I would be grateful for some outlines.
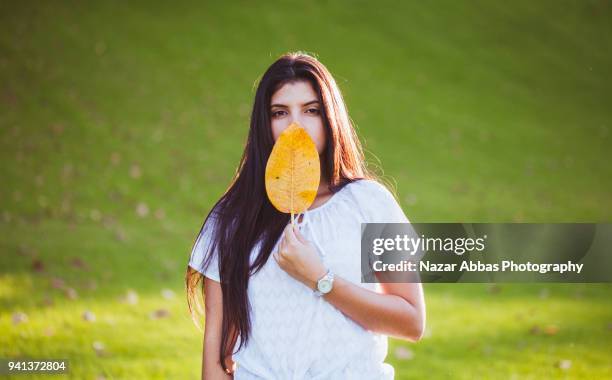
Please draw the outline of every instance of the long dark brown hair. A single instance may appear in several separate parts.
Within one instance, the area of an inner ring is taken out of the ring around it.
[[[380,179],[366,164],[362,147],[348,114],[341,92],[328,69],[313,56],[302,52],[283,54],[268,68],[259,81],[253,105],[247,142],[236,172],[227,190],[215,204],[200,228],[200,233],[213,213],[216,221],[215,230],[223,233],[216,233],[207,253],[218,252],[220,280],[223,301],[222,334],[219,359],[223,369],[227,371],[225,359],[235,344],[237,337],[241,336],[239,349],[248,342],[251,328],[249,299],[246,294],[250,275],[258,271],[267,261],[277,240],[290,220],[290,215],[280,212],[270,203],[265,190],[265,167],[274,144],[270,120],[271,116],[270,103],[272,95],[284,84],[299,81],[308,81],[315,90],[322,105],[321,114],[326,132],[326,146],[321,158],[323,165],[321,173],[329,182],[329,189],[333,194],[350,182],[359,179]],[[189,310],[198,327],[194,304],[199,314],[203,312],[197,291],[201,282],[204,291],[203,275],[188,266],[185,279]],[[250,252],[261,239],[261,249],[252,266],[250,266]],[[202,267],[208,265],[212,256],[206,253]]]

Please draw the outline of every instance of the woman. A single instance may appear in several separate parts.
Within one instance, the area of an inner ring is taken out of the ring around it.
[[[393,379],[394,367],[384,362],[387,352],[387,335],[414,342],[422,338],[425,322],[425,306],[421,283],[361,283],[360,242],[361,222],[409,222],[392,194],[367,170],[361,145],[348,116],[342,96],[331,74],[315,57],[301,53],[290,53],[282,56],[268,68],[261,79],[256,92],[247,143],[236,174],[230,186],[206,218],[193,247],[186,275],[189,310],[194,314],[194,305],[199,305],[197,290],[201,280],[205,305],[205,324],[202,377],[208,379]],[[299,123],[313,139],[320,156],[321,168],[320,186],[314,202],[308,210],[296,218],[296,225],[291,227],[289,214],[278,212],[267,198],[264,179],[266,163],[276,139],[293,122]]]

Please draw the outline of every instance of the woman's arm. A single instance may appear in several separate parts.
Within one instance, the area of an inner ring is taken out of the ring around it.
[[[380,283],[383,294],[366,289],[336,275],[332,291],[322,297],[329,302],[365,329],[411,341],[417,341],[422,337],[425,327],[425,305],[422,287],[421,283]],[[288,225],[285,231],[279,249],[274,256],[280,267],[292,276],[314,290],[318,279],[327,272],[314,248],[301,234],[299,230]]]
[[[418,283],[380,283],[383,294],[372,291],[359,286],[335,274],[333,290],[322,296],[341,311],[364,328],[379,333],[414,342],[421,340],[425,327],[425,309],[422,285]],[[310,287],[316,290],[316,281],[319,277],[310,282]]]
[[[219,282],[212,280],[207,277],[204,277],[205,284],[204,289],[205,317],[205,328],[203,346],[202,369],[202,379],[208,380],[227,379],[233,379],[233,375],[227,374],[223,369],[219,360],[219,352],[221,339],[223,310],[223,303],[221,287]],[[226,357],[226,366],[231,369],[234,364],[230,355]]]

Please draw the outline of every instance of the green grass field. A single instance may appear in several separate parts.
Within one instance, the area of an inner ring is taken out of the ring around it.
[[[360,2],[284,2],[277,4],[161,4],[110,2],[86,5],[80,2],[0,3],[0,174],[0,357],[68,358],[73,379],[197,379],[200,370],[201,338],[187,311],[182,280],[191,245],[208,210],[229,184],[241,154],[247,131],[255,81],[280,53],[296,50],[312,51],[336,76],[371,163],[381,167],[386,177],[395,182],[404,211],[411,221],[534,222],[608,222],[612,213],[611,137],[612,4],[608,1],[422,2],[388,4]],[[388,360],[396,369],[396,378],[593,379],[612,378],[612,284],[426,284],[427,334],[417,345],[391,339]]]

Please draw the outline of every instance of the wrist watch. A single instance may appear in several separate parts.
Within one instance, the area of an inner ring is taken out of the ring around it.
[[[315,295],[320,297],[325,294],[329,293],[332,289],[333,288],[334,274],[331,270],[332,269],[328,269],[327,273],[317,281],[317,289],[314,291]]]

